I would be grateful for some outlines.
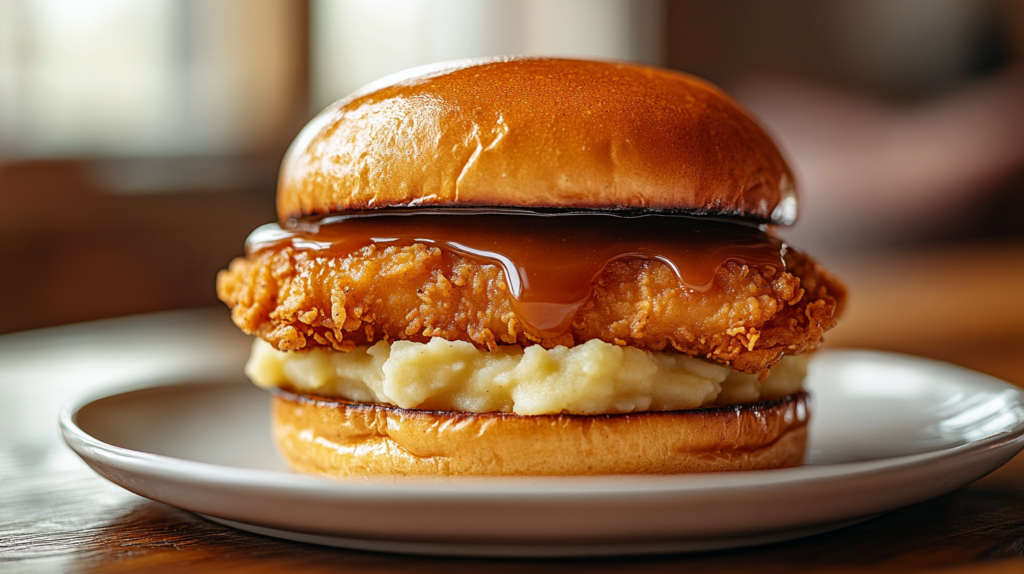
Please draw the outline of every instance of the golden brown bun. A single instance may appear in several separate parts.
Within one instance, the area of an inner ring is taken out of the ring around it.
[[[510,58],[451,62],[410,71],[380,80],[325,110],[300,133],[283,162],[278,192],[279,218],[341,212],[417,206],[458,206],[572,209],[643,209],[701,214],[734,215],[788,225],[796,218],[796,199],[792,174],[773,141],[751,117],[719,89],[697,78],[664,69],[619,63],[557,59]]]
[[[735,406],[690,410],[590,416],[576,415],[519,416],[510,414],[421,411],[300,395],[276,390],[273,397],[273,433],[279,449],[295,470],[334,477],[414,475],[449,476],[472,475],[552,475],[663,474],[780,468],[800,465],[805,452],[808,411],[806,394],[794,395],[775,401]]]

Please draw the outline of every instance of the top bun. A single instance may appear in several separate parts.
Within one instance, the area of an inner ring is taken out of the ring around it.
[[[657,68],[622,63],[540,58],[494,58],[448,62],[410,70],[376,81],[326,109],[305,127],[288,151],[282,166],[277,203],[279,218],[403,207],[490,207],[615,210],[624,209],[740,217],[787,226],[797,217],[793,176],[772,139],[739,105],[711,84],[688,75]]]

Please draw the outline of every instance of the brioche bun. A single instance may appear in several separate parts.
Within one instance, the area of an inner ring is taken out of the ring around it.
[[[764,469],[801,465],[806,443],[808,417],[807,396],[802,393],[760,403],[688,410],[599,415],[520,415],[490,412],[479,413],[409,410],[382,404],[369,404],[297,394],[274,389],[272,406],[273,432],[278,448],[295,470],[332,477],[416,475],[443,476],[661,474]]]
[[[739,105],[711,84],[685,74],[633,64],[538,58],[496,58],[451,62],[408,71],[379,81],[326,109],[304,129],[285,156],[279,181],[277,208],[280,220],[311,215],[405,207],[492,207],[550,209],[635,210],[737,217],[789,226],[796,218],[796,199],[792,173],[771,138]]]

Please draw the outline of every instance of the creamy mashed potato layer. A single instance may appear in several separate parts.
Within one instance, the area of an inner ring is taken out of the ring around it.
[[[679,354],[644,351],[633,347],[622,347],[595,340],[571,348],[503,347],[494,352],[479,350],[470,343],[436,338],[425,344],[404,341],[382,342],[348,352],[321,350],[282,353],[258,338],[245,371],[257,386],[288,388],[303,392],[364,402],[388,403],[404,408],[477,412],[499,411],[527,415],[563,413],[590,414],[686,409],[715,404],[736,404],[777,398],[800,391],[806,368],[806,357],[786,357],[763,382],[757,376],[731,371],[730,367]]]

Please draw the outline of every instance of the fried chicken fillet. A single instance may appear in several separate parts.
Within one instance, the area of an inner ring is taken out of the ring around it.
[[[576,314],[570,331],[555,339],[537,339],[526,332],[512,309],[508,287],[500,268],[417,243],[407,247],[367,247],[348,257],[326,258],[291,249],[258,252],[251,258],[237,258],[217,277],[217,296],[231,308],[235,325],[285,351],[324,348],[346,351],[381,340],[429,341],[433,337],[465,341],[490,350],[509,344],[571,347],[592,339],[654,351],[672,350],[726,364],[746,373],[765,373],[783,357],[813,350],[840,314],[845,296],[845,288],[811,259],[791,248],[786,255],[786,270],[741,266],[731,262],[720,268],[711,290],[701,293],[686,289],[667,266],[655,260],[616,261],[610,264],[595,286],[591,298]]]

